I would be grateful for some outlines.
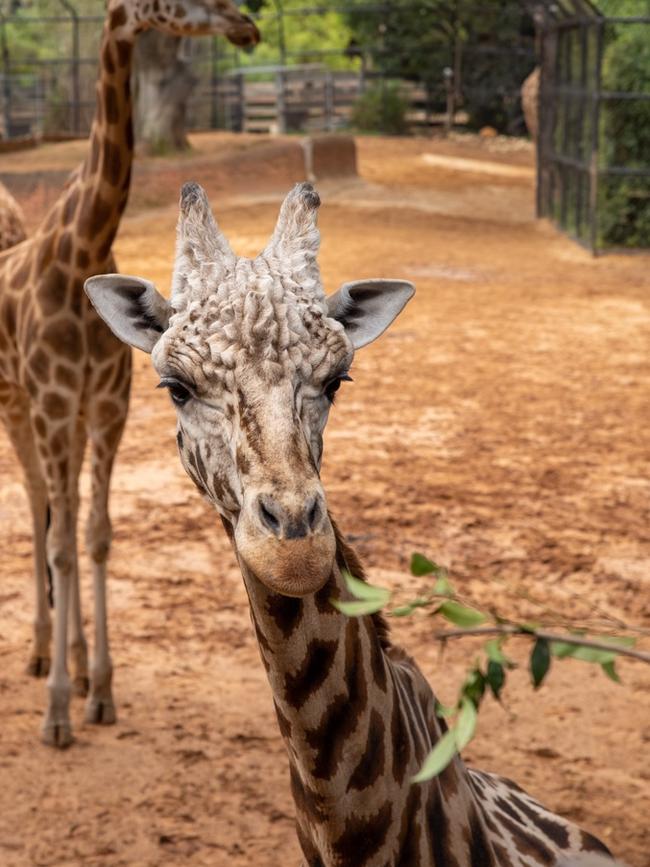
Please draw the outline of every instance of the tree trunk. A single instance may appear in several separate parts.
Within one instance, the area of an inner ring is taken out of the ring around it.
[[[153,29],[140,35],[136,43],[134,79],[134,88],[136,103],[136,141],[140,152],[158,154],[187,149],[189,145],[186,133],[186,103],[197,80],[190,69],[190,40],[185,37],[173,37]]]

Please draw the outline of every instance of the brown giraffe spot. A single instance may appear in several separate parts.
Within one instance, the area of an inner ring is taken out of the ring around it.
[[[108,237],[104,240],[97,250],[95,259],[101,269],[104,270],[103,265],[109,258],[114,238],[112,233],[109,233]],[[119,211],[121,215],[122,206],[120,204]]]
[[[498,863],[499,867],[513,867],[513,865],[509,855],[505,848],[498,843],[494,841],[492,843],[492,847]]]
[[[119,146],[113,143],[110,139],[106,138],[103,144],[103,166],[104,170],[103,175],[109,182],[113,186],[117,186],[120,179],[122,164],[120,150]]]
[[[304,784],[297,770],[294,765],[290,762],[290,782],[292,795],[297,809],[307,820],[310,826],[316,823],[322,823],[326,818],[322,797],[317,793],[312,791],[309,786]]]
[[[324,586],[314,594],[314,601],[317,611],[321,614],[334,614],[335,610],[332,605],[331,600],[339,597],[338,587],[332,574]]]
[[[355,730],[360,716],[366,708],[368,696],[367,684],[363,666],[362,651],[358,636],[358,620],[351,619],[347,622],[345,653],[345,679],[346,691],[331,699],[317,726],[306,732],[306,741],[315,751],[312,773],[316,778],[330,780],[335,773],[342,758],[346,741]]]
[[[384,772],[385,758],[385,747],[384,742],[385,726],[382,718],[376,708],[371,712],[367,736],[367,741],[364,753],[357,764],[348,782],[347,791],[354,790],[362,791],[373,785]]]
[[[73,361],[77,361],[81,358],[83,349],[82,335],[79,327],[75,321],[71,320],[56,320],[44,326],[43,335],[43,341],[54,350],[62,355],[67,359]]]
[[[120,441],[124,427],[125,417],[123,413],[120,413],[118,420],[110,427],[102,432],[105,444],[110,453],[114,454]],[[118,408],[116,408],[115,413],[119,412]]]
[[[288,739],[291,735],[291,723],[285,716],[280,709],[275,699],[273,702],[280,733],[283,738]]]
[[[95,241],[98,235],[104,230],[112,212],[112,208],[110,204],[103,199],[98,193],[89,188],[84,197],[79,222],[80,226],[80,230],[90,241]]]
[[[115,29],[124,25],[127,20],[127,15],[124,6],[119,6],[111,11],[109,19],[109,25],[111,29]]]
[[[518,822],[511,820],[509,816],[501,814],[501,821],[504,827],[509,831],[512,836],[515,847],[520,854],[535,859],[538,864],[545,865],[551,865],[555,863],[556,859],[554,854],[536,834],[533,829],[526,829]]]
[[[122,389],[125,383],[129,385],[130,381],[131,361],[131,353],[130,348],[123,345],[116,341],[117,345],[121,350],[121,352],[118,363],[113,365],[114,369],[114,375],[111,384],[110,389],[114,392]]]
[[[285,678],[285,700],[292,706],[299,709],[318,691],[328,677],[334,663],[339,642],[314,639],[308,643],[305,659],[296,674],[286,673]]]
[[[70,262],[72,254],[72,238],[70,232],[65,232],[60,236],[57,252],[57,256],[59,260],[66,264]]]
[[[451,844],[449,830],[449,820],[437,781],[434,780],[431,784],[426,808],[430,847],[433,857],[431,861],[435,864],[443,864],[447,867],[460,867],[450,848]]]
[[[76,186],[71,188],[66,198],[65,203],[63,208],[62,219],[64,225],[70,224],[74,219],[79,198],[79,190]]]
[[[24,384],[28,392],[32,398],[36,398],[40,391],[39,382],[27,371],[24,378]]]
[[[422,787],[415,785],[410,787],[405,807],[402,813],[400,829],[398,839],[398,847],[394,862],[394,867],[420,867],[421,863],[420,850],[420,824],[418,820],[418,814],[421,807]]]
[[[472,807],[469,817],[469,823],[463,830],[463,837],[468,847],[470,860],[469,861],[469,867],[501,867],[495,863],[492,848],[488,839],[485,829],[481,823],[476,810]]]
[[[41,383],[45,383],[49,380],[50,370],[50,358],[41,347],[37,347],[29,356],[29,366],[31,374]]]
[[[392,758],[392,769],[393,775],[397,783],[401,786],[404,781],[405,774],[411,758],[411,751],[410,734],[403,718],[403,709],[400,704],[396,690],[394,690],[393,699],[393,707],[391,723]]]
[[[104,109],[106,124],[118,124],[120,117],[118,99],[116,90],[114,86],[110,84],[104,84],[103,89]]]
[[[299,823],[296,823],[296,831],[299,843],[305,859],[307,867],[325,867],[324,863],[321,858],[313,843]]]
[[[39,414],[35,414],[33,420],[34,428],[37,434],[41,437],[45,437],[47,429],[45,419]]]
[[[16,318],[15,309],[8,299],[5,299],[0,310],[0,315],[8,333],[15,333],[16,327]]]
[[[123,40],[118,40],[115,44],[117,52],[117,56],[120,67],[125,67],[130,63],[132,52],[132,47],[131,43]]]
[[[77,277],[72,281],[72,285],[69,304],[69,309],[71,313],[77,317],[81,317],[82,306],[86,297],[83,288],[83,280]]]
[[[183,19],[186,15],[186,11],[184,7],[179,4],[175,6],[174,15],[177,19]]]
[[[106,400],[100,400],[93,408],[93,421],[96,427],[100,429],[106,427],[110,427],[115,418],[116,412],[116,406],[112,401]]]
[[[120,343],[100,317],[94,311],[90,317],[86,327],[88,340],[88,349],[91,357],[96,361],[101,361],[112,354]]]
[[[76,263],[78,268],[85,269],[89,266],[90,262],[90,257],[88,253],[85,249],[78,249],[76,256]]]
[[[61,429],[48,439],[49,450],[49,454],[54,457],[58,457],[65,452],[69,444],[69,438],[65,429]]]
[[[280,594],[270,594],[267,601],[266,608],[268,614],[274,621],[278,628],[282,633],[285,639],[290,638],[294,631],[301,622],[303,613],[303,603],[301,599],[284,596]]]
[[[107,74],[114,75],[115,71],[115,67],[111,45],[108,41],[104,46],[102,54],[102,65]]]
[[[517,795],[513,795],[511,798],[512,803],[535,825],[540,828],[546,837],[562,849],[568,848],[570,842],[569,837],[568,828],[556,820],[551,819],[548,815],[543,814],[534,809],[527,803],[525,799]]]
[[[388,801],[375,813],[368,818],[352,815],[347,818],[343,832],[333,846],[333,852],[340,867],[362,867],[370,861],[377,853],[385,842],[392,818],[392,806]]]
[[[62,270],[53,264],[40,279],[36,295],[38,303],[45,316],[50,316],[55,314],[64,306],[66,298],[67,281],[66,276]]]
[[[601,853],[612,856],[611,851],[598,839],[585,831],[581,831],[581,847],[583,851]]]
[[[384,692],[386,692],[387,686],[386,662],[379,638],[376,631],[374,622],[371,618],[367,617],[363,620],[368,637],[370,652],[370,660],[372,673],[375,684]]]

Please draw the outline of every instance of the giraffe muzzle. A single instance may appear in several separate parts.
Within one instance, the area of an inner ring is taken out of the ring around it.
[[[240,516],[235,532],[235,542],[239,555],[257,578],[271,590],[288,596],[302,597],[318,591],[328,581],[332,570],[336,547],[334,534],[322,493],[317,490],[300,499],[299,506],[292,497],[290,504],[268,493],[261,493],[249,498]]]

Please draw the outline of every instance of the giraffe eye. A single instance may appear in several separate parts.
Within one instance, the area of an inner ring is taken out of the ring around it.
[[[168,379],[162,380],[158,387],[167,388],[170,395],[171,399],[175,406],[180,407],[184,406],[191,398],[192,394],[188,388],[182,383],[177,380]]]
[[[351,377],[347,373],[331,379],[325,388],[325,395],[330,403],[334,403],[336,393],[340,387],[342,382],[347,381],[353,382]]]

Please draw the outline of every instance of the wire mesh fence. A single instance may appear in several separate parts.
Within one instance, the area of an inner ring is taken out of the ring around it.
[[[650,3],[643,1],[634,4],[621,0],[607,0],[608,15],[586,0],[567,0],[547,5],[543,22],[538,169],[538,213],[551,218],[565,231],[593,252],[611,249],[641,249],[650,247]],[[629,14],[634,9],[645,14]]]

